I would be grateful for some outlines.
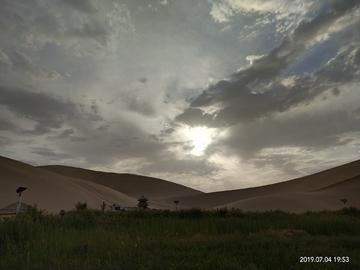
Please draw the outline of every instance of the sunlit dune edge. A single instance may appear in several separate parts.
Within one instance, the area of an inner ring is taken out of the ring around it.
[[[4,157],[0,157],[1,175],[1,186],[0,209],[18,201],[16,190],[19,186],[28,186],[27,190],[23,192],[23,202],[27,204],[37,204],[38,208],[43,209],[49,212],[57,213],[62,209],[66,211],[74,209],[76,202],[86,202],[90,208],[99,209],[103,201],[108,205],[115,203],[124,206],[132,207],[136,206],[138,198],[143,195],[149,198],[149,207],[157,209],[175,209],[174,200],[179,200],[178,209],[197,207],[206,209],[224,207],[230,208],[234,207],[249,211],[282,210],[292,212],[302,212],[310,210],[336,210],[345,206],[339,199],[348,199],[348,206],[360,207],[360,160],[356,161],[314,174],[292,180],[264,186],[244,189],[207,193],[161,179],[129,174],[108,173],[63,166],[46,166],[36,167]]]

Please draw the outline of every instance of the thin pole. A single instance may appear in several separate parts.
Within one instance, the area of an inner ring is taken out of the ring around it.
[[[19,194],[18,204],[17,205],[16,214],[18,214],[20,210],[21,202],[22,199],[21,192]]]

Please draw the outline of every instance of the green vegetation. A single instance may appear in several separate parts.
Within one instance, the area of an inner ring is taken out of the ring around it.
[[[302,214],[296,214],[279,211],[257,212],[243,212],[237,209],[202,210],[196,209],[172,211],[166,210],[119,212],[104,212],[88,209],[86,203],[78,203],[75,211],[66,213],[64,216],[48,214],[30,205],[27,212],[19,214],[7,222],[0,224],[0,269],[175,269],[328,269],[360,269],[360,210],[352,207],[336,211],[307,212]],[[310,257],[331,257],[332,262],[300,262],[300,258],[305,256]],[[333,256],[347,256],[350,262],[335,262]]]
[[[85,201],[84,203],[78,202],[75,206],[76,210],[79,211],[86,210],[87,208],[87,204]]]

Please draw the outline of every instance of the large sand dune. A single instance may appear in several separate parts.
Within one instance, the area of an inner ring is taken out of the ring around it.
[[[348,199],[347,205],[352,206],[360,207],[360,176],[358,176],[316,191],[306,192],[293,192],[262,196],[241,200],[220,206],[220,207],[235,208],[240,208],[246,211],[266,210],[279,209],[292,212],[304,212],[310,210],[336,210],[341,208],[344,206],[340,199]]]
[[[1,208],[18,201],[16,190],[19,186],[28,186],[27,190],[23,192],[22,201],[27,204],[32,204],[36,203],[40,209],[45,209],[50,212],[58,212],[62,209],[67,210],[72,210],[77,202],[87,202],[90,207],[99,209],[102,202],[123,204],[133,206],[137,204],[136,199],[104,186],[80,179],[73,178],[60,175],[16,161],[4,157],[0,157],[1,175],[1,187],[0,208]]]
[[[206,193],[160,179],[128,174],[107,173],[64,166],[47,166],[35,167],[4,157],[0,157],[1,173],[0,209],[17,201],[17,195],[15,191],[20,185],[29,187],[23,194],[23,202],[29,204],[37,204],[41,209],[45,209],[50,212],[57,212],[61,209],[71,210],[77,202],[87,202],[91,208],[100,209],[100,204],[104,201],[108,204],[116,203],[125,206],[136,206],[137,198],[143,194],[149,198],[149,203],[152,208],[169,209],[174,209],[174,200],[180,200],[179,208],[185,208],[198,207],[202,208],[233,207],[245,210],[274,210],[278,209],[293,212],[301,212],[309,210],[338,209],[344,207],[339,199],[347,199],[349,204],[360,208],[360,160],[356,161],[328,170],[311,175],[292,180],[265,186],[243,189],[218,192]]]
[[[290,211],[299,212],[309,210],[338,209],[342,207],[341,199],[348,199],[350,205],[360,207],[360,181],[353,177],[360,176],[360,160],[307,176],[288,181],[257,187],[244,189],[216,192],[178,198],[183,205],[204,208],[231,207],[240,208],[244,210],[261,210],[280,209],[286,211]],[[347,186],[351,178],[352,187]],[[173,198],[170,198],[166,201],[169,203]]]
[[[65,166],[51,165],[53,166],[42,166],[38,167],[61,175],[68,176],[85,180],[106,186],[123,193],[129,196],[139,198],[143,193],[150,199],[157,199],[166,197],[183,196],[195,195],[202,194],[203,192],[187,187],[167,181],[155,178],[130,174],[122,174],[101,172]]]
[[[133,207],[137,205],[137,198],[144,194],[150,199],[149,205],[153,208],[161,209],[173,208],[173,202],[167,203],[158,203],[155,199],[160,197],[179,196],[195,194],[201,194],[202,192],[164,180],[154,178],[125,174],[119,174],[90,171],[82,169],[62,166],[54,166],[36,167],[4,157],[0,157],[1,175],[1,184],[0,209],[17,201],[16,189],[20,186],[27,186],[28,188],[23,194],[23,202],[27,204],[37,204],[39,208],[44,209],[50,212],[58,212],[62,209],[67,210],[72,210],[77,202],[86,202],[92,208],[99,209],[103,201],[108,205],[115,203],[120,205]],[[52,172],[51,169],[57,172]]]

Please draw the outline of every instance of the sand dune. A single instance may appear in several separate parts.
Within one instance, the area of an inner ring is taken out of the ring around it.
[[[65,166],[59,166],[54,165],[50,166],[42,166],[38,167],[61,175],[73,177],[89,181],[95,183],[100,184],[121,192],[135,198],[137,198],[144,194],[150,199],[158,199],[166,197],[195,195],[202,194],[203,192],[181,185],[160,179],[149,177],[130,174],[122,174],[101,172]]]
[[[4,157],[0,157],[1,173],[1,186],[0,209],[17,201],[17,196],[16,189],[20,186],[28,186],[27,190],[23,192],[23,196],[22,201],[27,204],[32,204],[36,203],[40,209],[45,209],[50,212],[58,212],[62,209],[67,210],[72,210],[77,202],[87,202],[89,207],[99,209],[103,200],[108,203],[115,203],[133,206],[137,205],[137,200],[129,196],[104,186],[87,181],[79,179],[63,176],[13,160]]]
[[[165,209],[174,209],[174,200],[180,200],[179,208],[185,208],[198,207],[202,208],[233,207],[245,210],[274,210],[278,209],[293,212],[301,212],[309,210],[338,209],[344,207],[340,200],[344,198],[348,200],[348,205],[360,206],[360,160],[356,161],[328,170],[304,177],[275,184],[251,188],[210,193],[206,193],[167,181],[155,178],[126,174],[107,173],[63,166],[47,166],[35,167],[4,157],[0,157],[1,173],[1,184],[0,209],[17,201],[17,195],[15,191],[19,186],[29,186],[23,194],[23,202],[27,204],[37,204],[41,209],[45,209],[50,212],[59,212],[60,209],[72,210],[77,202],[87,202],[90,208],[100,209],[100,204],[104,201],[108,204],[116,203],[125,206],[136,206],[138,197],[143,194],[149,198],[149,203],[152,208]]]
[[[341,187],[343,181],[360,175],[360,160],[353,162],[324,171],[307,176],[288,181],[278,183],[264,186],[244,189],[207,193],[177,198],[180,202],[179,206],[187,207],[191,206],[203,208],[212,208],[226,205],[243,200],[254,198],[256,197],[264,199],[264,206],[276,209],[282,209],[279,204],[273,204],[272,197],[265,197],[268,196],[278,194],[294,193],[315,191],[333,185],[338,184],[337,188]],[[174,198],[168,198],[166,202],[170,203]],[[358,182],[356,187],[360,187],[360,182]],[[354,193],[350,189],[349,192]],[[356,202],[359,206],[359,201]]]
[[[279,209],[284,211],[297,212],[304,212],[309,210],[314,211],[327,209],[328,210],[336,210],[342,208],[344,206],[340,199],[348,199],[347,206],[351,206],[360,207],[360,176],[355,177],[316,191],[306,192],[292,192],[256,197],[237,201],[232,203],[219,206],[219,207],[236,208],[240,208],[246,211],[268,210]]]

